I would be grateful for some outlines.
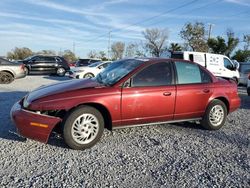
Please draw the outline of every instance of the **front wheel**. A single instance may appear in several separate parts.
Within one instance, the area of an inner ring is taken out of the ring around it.
[[[221,101],[216,99],[217,100],[214,100],[209,104],[207,108],[204,116],[201,122],[201,125],[205,128],[209,130],[217,130],[221,128],[225,123],[227,115],[227,109],[225,104]]]
[[[64,76],[66,72],[67,71],[63,68],[61,67],[57,69],[57,75],[60,76]]]
[[[0,84],[7,84],[11,83],[14,79],[14,77],[12,76],[13,75],[7,72],[0,72]]]
[[[104,129],[104,120],[102,114],[96,109],[92,107],[88,106],[80,106],[71,112],[64,123],[63,132],[64,139],[66,143],[70,148],[80,150],[86,149],[91,147],[97,143],[101,137]]]
[[[85,78],[93,78],[94,76],[95,75],[91,73],[87,73],[82,77]]]

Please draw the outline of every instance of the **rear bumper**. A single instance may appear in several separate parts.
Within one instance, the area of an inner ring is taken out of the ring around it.
[[[230,106],[229,113],[234,111],[238,109],[240,107],[241,103],[241,99],[238,97],[239,98],[232,99],[230,102]]]
[[[51,132],[57,123],[58,123],[62,120],[60,118],[39,114],[29,111],[22,109],[20,104],[18,101],[12,108],[10,113],[12,120],[14,123],[17,129],[18,134],[19,134],[24,137],[36,140],[42,142],[47,143]]]

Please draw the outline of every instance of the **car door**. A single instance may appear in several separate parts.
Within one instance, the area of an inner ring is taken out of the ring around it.
[[[48,57],[44,57],[43,70],[47,73],[55,73],[58,65],[56,60],[55,57],[50,56],[52,57],[46,56]]]
[[[202,116],[206,109],[206,107],[213,92],[212,79],[210,75],[200,66],[196,64],[187,62],[177,61],[175,64],[177,78],[176,82],[177,82],[176,104],[174,118],[175,120],[197,118]]]
[[[41,71],[41,67],[43,63],[43,59],[39,56],[35,56],[35,57],[30,60],[29,60],[28,64],[29,64],[30,71],[33,72],[37,72]]]
[[[126,82],[124,84],[122,90],[121,108],[122,118],[122,125],[137,124],[166,121],[174,119],[173,117],[175,102],[176,88],[174,84],[174,78],[172,66],[171,62],[161,62],[159,63],[152,64],[146,67],[142,70],[137,73]]]

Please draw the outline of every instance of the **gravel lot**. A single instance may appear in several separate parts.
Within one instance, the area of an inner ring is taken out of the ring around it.
[[[75,151],[67,148],[62,139],[55,136],[50,139],[49,144],[43,144],[35,141],[23,139],[13,133],[15,129],[9,117],[9,112],[13,104],[28,92],[39,86],[68,79],[48,76],[29,76],[23,79],[17,80],[8,85],[0,85],[0,187],[122,187],[242,187],[250,187],[250,162],[249,157],[250,153],[249,140],[250,116],[250,97],[247,96],[245,88],[240,87],[239,91],[242,102],[241,108],[229,115],[225,125],[220,131],[208,131],[203,129],[195,124],[188,123],[176,124],[169,124],[116,130],[112,132],[106,130],[100,142],[92,148],[84,151]]]

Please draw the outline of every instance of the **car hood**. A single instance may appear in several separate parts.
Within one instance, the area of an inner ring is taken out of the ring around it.
[[[74,80],[66,81],[50,85],[45,86],[41,86],[41,87],[31,92],[27,95],[26,99],[29,103],[36,100],[41,98],[44,97],[57,94],[64,92],[77,90],[80,89],[91,88],[104,86],[92,79],[81,79],[79,80]]]

